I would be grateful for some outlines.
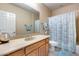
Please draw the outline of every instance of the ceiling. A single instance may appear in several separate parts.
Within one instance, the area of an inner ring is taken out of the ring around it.
[[[62,7],[73,3],[44,3],[44,5],[45,5],[51,10],[52,10]]]
[[[32,8],[26,4],[22,3],[9,3],[11,4],[24,9],[34,13],[38,15],[39,15],[39,12]]]
[[[46,6],[51,10],[54,10],[61,7],[71,4],[74,4],[72,3],[41,3]],[[23,7],[21,8],[26,9],[33,11],[31,12],[36,12],[34,9],[30,8],[27,4],[21,3],[15,3],[12,5],[15,5],[19,7]]]

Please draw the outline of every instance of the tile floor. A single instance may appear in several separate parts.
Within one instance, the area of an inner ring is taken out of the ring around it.
[[[64,50],[59,49],[61,48],[51,47],[49,49],[49,56],[79,56],[79,45],[77,45],[76,48],[76,53],[72,53],[68,51]]]

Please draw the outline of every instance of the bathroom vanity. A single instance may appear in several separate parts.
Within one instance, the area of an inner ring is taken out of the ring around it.
[[[48,55],[49,41],[49,35],[36,35],[31,37],[33,38],[30,40],[25,40],[25,38],[21,38],[13,40],[10,40],[9,43],[3,44],[0,45],[0,55],[4,56],[2,55],[13,56],[47,56]]]

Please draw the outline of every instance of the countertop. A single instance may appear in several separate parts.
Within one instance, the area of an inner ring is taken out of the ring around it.
[[[33,37],[33,39],[29,40],[25,40],[25,38],[21,38],[12,40],[9,41],[9,43],[1,44],[0,47],[0,54],[1,56],[9,54],[15,51],[25,47],[32,44],[42,40],[49,37],[49,35],[36,35],[31,37]]]

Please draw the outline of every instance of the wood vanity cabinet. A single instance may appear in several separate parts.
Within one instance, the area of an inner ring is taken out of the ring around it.
[[[48,43],[49,45],[48,39],[44,39],[40,41],[35,43],[28,46],[23,49],[17,51],[13,53],[9,54],[9,56],[25,56],[23,55],[28,56],[47,56],[48,54],[48,46],[49,48]]]
[[[25,52],[26,50],[26,56],[47,56],[48,55],[48,51],[49,45],[48,47],[49,43],[48,39],[43,39],[45,40],[42,40],[27,47],[26,46]]]

